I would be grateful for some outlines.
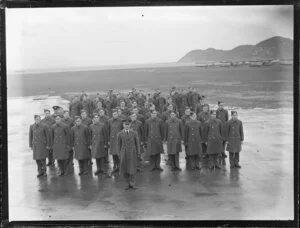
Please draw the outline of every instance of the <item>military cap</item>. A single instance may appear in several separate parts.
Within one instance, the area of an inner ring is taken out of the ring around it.
[[[191,109],[188,105],[187,107],[186,105],[185,110],[190,109]]]
[[[212,111],[209,113],[214,114],[216,115],[216,110],[210,110]]]
[[[40,115],[35,114],[34,117],[35,120],[37,117],[40,117]]]
[[[50,110],[48,109],[44,109],[44,112],[48,112],[46,111],[50,112]]]
[[[219,105],[224,102],[222,101],[218,101],[218,105]]]
[[[122,122],[125,124],[129,124],[133,121],[129,118],[125,118],[127,119],[123,119]]]
[[[75,116],[74,119],[75,120],[81,119],[81,117],[79,116]]]
[[[69,110],[64,110],[64,113],[68,112],[69,114]]]
[[[63,118],[63,116],[59,114],[58,114],[54,116],[56,117],[54,118],[58,117]]]
[[[61,107],[56,105],[56,106],[51,107],[54,108],[52,109],[56,111],[57,110],[61,108]]]
[[[194,112],[191,112],[190,115],[192,116],[197,113]]]
[[[117,112],[119,110],[116,108],[112,110],[112,113]]]
[[[82,113],[84,112],[87,113],[87,111],[83,109],[79,112]]]
[[[231,115],[237,114],[237,111],[231,111]]]
[[[99,118],[99,114],[97,113],[93,113],[93,117],[94,119],[97,115]]]

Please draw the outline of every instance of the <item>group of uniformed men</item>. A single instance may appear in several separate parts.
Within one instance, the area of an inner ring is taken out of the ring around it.
[[[183,143],[186,155],[186,166],[188,170],[200,170],[200,160],[208,158],[209,169],[220,169],[220,158],[226,158],[225,150],[229,151],[230,168],[242,168],[239,164],[239,154],[244,137],[242,122],[238,118],[237,111],[231,111],[231,117],[229,121],[228,111],[224,109],[223,101],[218,101],[218,110],[210,110],[204,96],[200,96],[194,88],[190,87],[188,93],[173,87],[167,99],[157,89],[154,94],[144,94],[133,89],[125,97],[110,90],[104,99],[98,94],[92,101],[86,93],[74,97],[70,102],[69,109],[65,110],[58,106],[53,106],[54,114],[51,114],[49,109],[44,109],[45,116],[42,120],[40,115],[34,115],[35,123],[30,126],[29,139],[29,145],[33,152],[33,158],[36,162],[38,167],[38,177],[46,176],[46,158],[48,158],[48,166],[54,166],[54,161],[57,160],[61,176],[65,175],[69,166],[73,166],[74,156],[79,164],[79,175],[85,175],[89,173],[89,168],[93,157],[96,161],[97,170],[94,175],[107,174],[105,164],[109,163],[109,152],[112,156],[113,164],[113,175],[121,173],[128,183],[127,189],[136,189],[134,178],[136,173],[141,170],[141,160],[150,161],[152,165],[151,171],[163,171],[160,165],[161,161],[161,156],[164,152],[163,145],[166,141],[168,158],[172,171],[181,171],[179,164],[179,154],[182,150]]]

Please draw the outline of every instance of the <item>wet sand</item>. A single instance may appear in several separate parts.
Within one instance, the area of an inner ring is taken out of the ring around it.
[[[75,160],[74,170],[70,169],[68,175],[59,178],[57,168],[47,168],[48,177],[38,179],[36,175],[37,171],[36,163],[32,159],[32,153],[28,146],[28,138],[29,124],[33,123],[33,113],[41,113],[44,107],[50,107],[55,104],[65,107],[69,104],[59,97],[51,97],[47,100],[33,101],[31,96],[24,98],[8,98],[8,106],[9,198],[9,221],[24,220],[133,220],[137,219],[144,220],[160,219],[165,220],[207,220],[234,220],[253,219],[257,220],[268,219],[293,219],[293,112],[293,108],[266,109],[262,108],[250,109],[239,109],[239,115],[244,124],[245,140],[240,157],[241,169],[230,169],[227,157],[225,166],[222,170],[208,171],[205,160],[201,171],[186,171],[185,166],[185,153],[181,152],[180,165],[183,171],[173,173],[162,158],[164,172],[150,172],[150,165],[143,162],[143,172],[137,175],[136,182],[138,189],[134,191],[124,191],[126,185],[122,177],[106,178],[102,176],[97,177],[92,174],[82,177],[78,177],[78,164]],[[95,172],[96,167],[95,162],[92,168]]]

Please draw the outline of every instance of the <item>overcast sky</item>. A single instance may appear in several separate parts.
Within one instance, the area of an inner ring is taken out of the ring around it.
[[[64,68],[113,65],[170,62],[177,61],[189,51],[195,49],[206,49],[212,47],[218,49],[230,49],[243,44],[254,44],[273,36],[281,36],[293,39],[293,6],[210,6],[184,7],[154,7],[70,8],[18,9],[7,9],[6,27],[7,31],[6,37],[7,47],[7,63],[8,71],[24,69]]]

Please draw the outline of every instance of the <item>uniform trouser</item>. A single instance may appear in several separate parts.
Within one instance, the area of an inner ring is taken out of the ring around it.
[[[237,153],[229,152],[229,154],[230,166],[234,166],[239,164],[239,153]]]
[[[61,173],[65,173],[66,172],[68,160],[66,159],[64,160],[57,160],[58,164],[58,166],[60,170]]]
[[[135,175],[131,175],[127,173],[126,173],[122,176],[124,176],[124,178],[130,187],[131,186],[135,186]]]
[[[97,171],[100,171],[105,172],[104,169],[104,165],[105,157],[101,157],[103,158],[96,158]]]
[[[224,140],[222,144],[223,146],[223,150],[222,155],[224,156],[225,155],[226,143]]]
[[[74,151],[72,149],[70,152],[69,150],[69,155],[68,164],[73,164],[74,155]]]
[[[161,156],[159,152],[158,154],[152,155],[151,154],[151,159],[152,167],[155,168],[161,168],[160,166],[161,160]]]
[[[38,170],[38,174],[42,174],[46,173],[46,159],[38,159],[40,160],[36,160]]]
[[[188,157],[187,162],[187,166],[191,168],[192,169],[197,168],[195,167],[199,167],[199,161],[200,163],[199,155],[189,155],[191,156],[186,156]]]
[[[84,159],[82,160],[78,160],[79,166],[79,170],[80,172],[79,171],[80,174],[87,173],[88,173],[88,161],[91,159]]]
[[[89,148],[89,154],[90,158],[88,160],[89,163],[92,164],[92,160],[91,151]]]
[[[202,147],[203,155],[205,155],[206,157],[207,153],[207,145],[204,143],[202,143]]]
[[[209,166],[210,168],[214,166],[218,166],[218,158],[220,154],[209,154]]]
[[[53,151],[51,148],[49,151],[48,163],[50,164],[54,164],[54,160]]]
[[[171,163],[171,167],[174,168],[180,168],[179,165],[179,153],[175,154],[171,154],[169,155]]]
[[[120,162],[119,157],[118,155],[113,155],[113,167],[114,169],[118,169],[119,167]]]

